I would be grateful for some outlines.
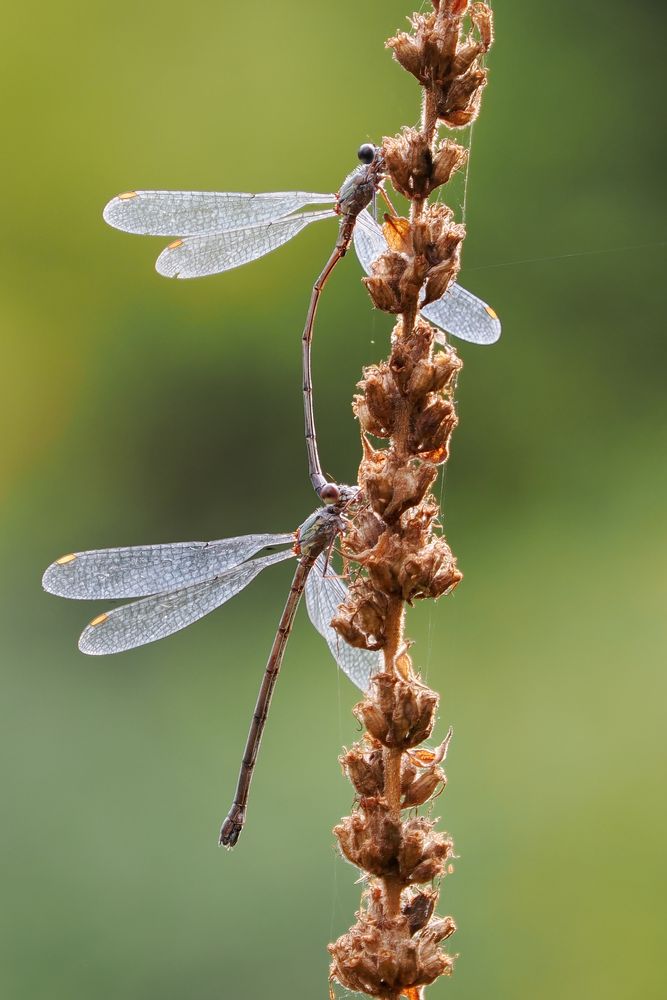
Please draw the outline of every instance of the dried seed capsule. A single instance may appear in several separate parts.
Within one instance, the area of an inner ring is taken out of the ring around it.
[[[398,749],[407,749],[415,746],[427,739],[433,728],[439,697],[430,689],[383,672],[372,679],[368,697],[356,705],[353,711],[371,735],[385,746]]]
[[[398,869],[398,856],[401,844],[401,821],[393,816],[387,803],[380,797],[362,798],[359,810],[344,819],[333,829],[341,850],[347,859],[358,867],[378,877],[396,874]]]
[[[401,911],[408,921],[408,928],[413,935],[427,925],[431,918],[438,898],[438,892],[434,890],[421,890],[417,889],[412,892],[402,904]]]
[[[439,786],[445,787],[446,783],[446,777],[444,772],[439,766],[433,766],[425,769],[417,775],[403,793],[402,806],[405,808],[422,805],[429,800]]]
[[[370,749],[363,744],[356,744],[339,758],[342,768],[354,786],[359,795],[366,797],[382,795],[384,790],[384,771],[382,753],[381,749]]]
[[[453,842],[448,836],[434,831],[432,822],[424,817],[416,817],[403,824],[401,843],[398,860],[400,875],[405,884],[423,883],[445,875],[448,871],[447,860],[453,856]]]
[[[418,995],[418,989],[431,983],[439,976],[451,974],[453,959],[440,950],[438,936],[442,929],[430,934],[428,928],[415,934],[411,934],[407,918],[402,915],[391,917],[384,914],[378,918],[370,907],[359,911],[356,924],[328,948],[332,956],[331,975],[341,982],[346,988],[372,996],[398,1000],[399,996],[412,997]]]

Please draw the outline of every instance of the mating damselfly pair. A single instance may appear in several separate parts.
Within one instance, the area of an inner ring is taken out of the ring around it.
[[[79,649],[88,654],[118,653],[170,635],[216,609],[246,587],[264,568],[292,557],[299,560],[265,670],[246,745],[233,804],[220,831],[220,844],[234,846],[243,828],[250,784],[272,695],[301,595],[305,592],[309,618],[327,642],[339,667],[363,692],[380,666],[380,654],[351,647],[333,630],[331,622],[347,591],[330,566],[332,548],[360,501],[356,488],[329,483],[322,473],[315,432],[310,351],[318,301],[326,281],[353,241],[363,269],[370,274],[374,262],[388,247],[382,230],[368,210],[383,182],[382,150],[366,143],[359,150],[361,165],[346,178],[337,195],[306,192],[243,193],[132,191],[114,198],[104,209],[104,219],[116,228],[144,235],[179,237],[158,256],[157,271],[167,276],[185,278],[215,274],[259,258],[294,237],[311,222],[339,217],[339,234],[330,257],[313,286],[302,338],[303,394],[310,481],[324,504],[293,533],[248,535],[214,541],[126,547],[72,553],[57,560],[45,572],[42,584],[48,592],[74,599],[134,599],[94,618],[81,634]],[[473,343],[492,344],[500,335],[500,324],[493,310],[461,287],[453,284],[443,297],[421,308],[424,316],[443,331]],[[330,205],[315,211],[300,211],[309,205]]]

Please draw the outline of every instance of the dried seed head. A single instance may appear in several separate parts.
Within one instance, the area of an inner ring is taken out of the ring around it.
[[[435,353],[433,357],[422,358],[414,365],[406,385],[406,394],[412,403],[419,404],[430,392],[442,392],[446,394],[453,392],[456,378],[462,367],[462,362],[451,348],[447,347]]]
[[[458,268],[460,245],[465,236],[465,226],[453,222],[453,214],[447,206],[435,204],[428,207],[422,218],[413,227],[413,246],[416,254],[424,255],[428,263],[427,276],[431,274],[433,269],[448,262],[456,274]]]
[[[383,519],[389,524],[399,519],[404,512],[418,504],[423,498],[435,480],[438,471],[435,466],[426,461],[418,462],[412,461],[407,465],[396,469],[393,479],[391,499],[383,511]]]
[[[433,766],[424,769],[415,776],[413,780],[403,792],[402,807],[405,808],[422,805],[430,799],[438,787],[444,788],[447,780],[444,771],[439,766]]]
[[[358,476],[366,497],[376,515],[381,517],[384,510],[391,500],[393,493],[391,478],[391,470],[395,468],[390,451],[373,449],[364,439],[364,456],[360,466]],[[348,544],[349,553],[357,558],[362,550],[357,547],[353,547],[350,534]],[[376,542],[382,535],[381,531]],[[383,532],[385,526],[383,521]]]
[[[414,888],[406,897],[401,907],[401,911],[408,921],[408,928],[412,935],[421,930],[427,925],[431,918],[438,900],[439,893],[434,889],[423,890]]]
[[[396,408],[399,395],[394,377],[387,361],[381,364],[364,369],[364,376],[359,385],[364,394],[355,396],[353,404],[353,410],[365,432],[381,438],[387,438],[393,433]]]
[[[404,128],[399,136],[384,138],[383,143],[383,153],[387,172],[395,189],[409,199],[425,199],[438,187],[448,181],[454,171],[461,168],[466,162],[468,151],[450,140],[444,140],[433,153],[424,133],[412,128]]]
[[[470,10],[471,21],[478,32],[483,49],[486,53],[490,48],[494,42],[493,19],[493,11],[487,4],[480,2],[472,4]]]
[[[354,521],[349,524],[344,539],[344,555],[355,559],[366,551],[371,549],[375,546],[386,527],[380,516],[371,509],[367,507],[355,516]],[[382,453],[372,452],[373,455]]]
[[[373,747],[369,740],[356,744],[339,758],[343,770],[354,786],[358,794],[365,797],[382,795],[384,790],[384,771],[382,751],[377,746]]]
[[[423,304],[426,305],[441,298],[455,279],[460,269],[460,251],[457,246],[451,258],[429,269],[426,282]]]
[[[404,600],[410,603],[422,599],[433,599],[451,593],[463,577],[456,564],[456,560],[449,546],[443,537],[435,537],[424,547],[406,557],[399,573],[399,580]]]
[[[375,307],[385,312],[396,314],[402,311],[402,303],[401,280],[408,265],[406,258],[399,253],[390,250],[375,260],[371,269],[371,276],[362,280],[368,291]]]
[[[400,279],[398,288],[401,304],[401,313],[409,314],[417,309],[419,296],[429,271],[429,266],[427,260],[421,257],[413,257],[408,263]]]
[[[419,316],[415,322],[412,334],[408,337],[403,337],[403,323],[401,319],[397,322],[393,332],[393,348],[390,360],[390,368],[398,386],[403,394],[407,394],[410,380],[415,367],[421,362],[430,361],[435,337],[435,329]]]
[[[413,934],[410,930],[408,918],[401,914],[393,917],[383,913],[377,915],[374,907],[358,911],[356,924],[328,948],[332,956],[331,975],[348,989],[388,1000],[397,1000],[401,996],[411,996],[413,991],[430,984],[439,976],[451,973],[453,959],[440,950],[436,933],[429,933],[428,928]]]
[[[426,198],[432,190],[433,157],[430,146],[424,134],[413,128],[404,128],[401,134],[395,137],[384,139],[382,148],[387,172],[395,189],[408,198]]]
[[[364,459],[360,473],[360,481],[363,485],[364,492],[374,511],[381,516],[385,524],[391,524],[399,519],[404,512],[420,503],[437,476],[437,467],[426,461],[409,460],[406,464],[399,462],[391,450],[374,452],[371,459]]]
[[[401,217],[387,217],[383,229],[390,249],[373,263],[372,276],[363,280],[377,308],[390,313],[405,313],[415,310],[422,286],[426,283],[426,297],[422,300],[424,305],[441,296],[458,272],[460,261],[460,244],[466,234],[464,226],[454,223],[452,210],[440,203],[428,207],[421,218],[413,224]]]
[[[469,11],[472,32],[463,38],[461,27],[462,18],[469,5],[461,0],[442,0],[434,4],[435,10],[430,15],[414,14],[411,20],[412,33],[401,32],[387,42],[398,62],[418,79],[421,85],[433,89],[438,117],[452,128],[462,127],[474,120],[479,110],[482,89],[486,82],[486,70],[481,68],[480,61],[493,43],[493,14],[485,3],[470,4]],[[394,172],[401,171],[394,165]]]
[[[380,538],[374,549],[364,555],[363,566],[367,571],[372,584],[378,590],[388,595],[402,597],[402,588],[400,576],[405,553],[404,541],[400,535],[385,533]],[[407,551],[412,552],[412,546]]]
[[[436,110],[438,117],[451,128],[461,128],[470,124],[478,116],[482,91],[487,81],[487,71],[479,69],[470,71],[464,75],[456,79],[449,85],[435,88],[436,98]]]
[[[468,159],[468,150],[449,139],[445,139],[437,148],[433,156],[433,167],[431,176],[432,190],[448,182],[454,172],[464,167]]]
[[[450,548],[441,536],[432,537],[432,526],[437,506],[433,498],[425,497],[419,506],[408,509],[401,517],[399,532],[383,532],[373,548],[362,553],[350,553],[366,569],[373,588],[388,596],[398,596],[410,603],[422,598],[434,598],[450,592],[460,581],[462,577]]]
[[[455,229],[453,221],[453,211],[446,205],[437,203],[428,206],[419,220],[415,222],[412,228],[414,253],[420,255],[425,255],[430,265],[437,264],[450,255],[449,241],[450,230]]]
[[[457,931],[457,926],[454,920],[450,915],[436,920],[431,923],[426,930],[424,936],[430,936],[435,942],[439,943],[453,935]]]
[[[388,602],[386,595],[376,592],[370,585],[366,578],[360,577],[350,585],[346,599],[339,607],[337,612],[330,624],[346,642],[354,647],[372,650],[378,650],[383,647],[385,640],[385,631]]]
[[[419,686],[387,673],[381,673],[372,678],[367,698],[356,705],[353,711],[356,716],[366,727],[371,736],[387,747],[405,750],[416,746],[428,737],[433,729],[439,698],[435,692],[424,686]]]
[[[437,465],[446,461],[449,455],[449,444],[452,433],[458,422],[455,408],[451,400],[436,397],[431,404],[423,408],[418,417],[410,437],[410,451]]]
[[[334,828],[342,853],[351,863],[376,876],[385,876],[397,873],[399,852],[401,844],[401,821],[395,817],[383,798],[370,796],[362,798],[359,809],[350,816],[346,817]]]
[[[447,835],[435,832],[433,822],[423,817],[414,817],[403,824],[401,843],[399,851],[399,870],[401,878],[405,884],[424,883],[443,876],[449,872],[448,860],[453,856],[453,842]]]
[[[416,12],[410,19],[412,34],[402,32],[385,43],[393,50],[394,58],[424,86],[445,78],[450,70],[459,37],[461,18],[466,5],[459,0],[446,0],[433,6],[437,9],[427,16]]]
[[[415,13],[411,19],[412,34],[401,32],[387,40],[386,46],[392,49],[394,58],[407,71],[414,75],[423,86],[429,82],[428,73],[428,68],[425,64],[425,60],[423,48],[423,39],[429,20],[426,16]]]

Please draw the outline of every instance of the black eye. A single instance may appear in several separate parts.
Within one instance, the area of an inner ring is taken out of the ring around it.
[[[333,483],[327,483],[320,491],[319,496],[323,503],[328,505],[337,503],[341,496],[340,491],[337,485]]]
[[[360,146],[357,154],[360,161],[365,164],[370,164],[374,160],[376,149],[371,143],[365,143]]]

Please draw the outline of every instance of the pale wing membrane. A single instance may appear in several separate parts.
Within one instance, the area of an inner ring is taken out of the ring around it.
[[[381,653],[356,648],[346,643],[331,626],[331,622],[347,595],[347,589],[340,579],[335,576],[331,567],[327,567],[324,555],[320,555],[307,578],[305,589],[306,604],[309,616],[313,625],[326,641],[333,656],[340,668],[353,683],[363,692],[367,691],[371,677],[382,669]]]
[[[448,333],[462,340],[480,345],[489,345],[496,342],[501,334],[501,323],[495,312],[479,298],[457,284],[452,284],[443,297],[421,308],[422,315],[428,320]],[[446,339],[437,335],[435,339],[442,343],[446,343]]]
[[[50,565],[43,576],[42,584],[45,590],[56,595],[76,599],[106,599],[139,597],[184,587],[215,577],[267,547],[288,544],[294,540],[291,534],[252,534],[217,541],[176,543],[93,550],[74,554]]]
[[[452,284],[443,297],[420,309],[424,317],[451,335],[463,340],[481,345],[496,343],[501,334],[501,323],[494,311],[480,299],[457,284]],[[364,270],[370,275],[373,262],[389,248],[380,227],[366,209],[360,213],[354,232],[355,250]],[[439,342],[446,343],[445,337],[436,336]]]
[[[285,218],[248,228],[185,238],[176,242],[162,252],[156,262],[156,270],[166,277],[192,278],[215,274],[235,268],[261,257],[289,241],[310,223],[335,216],[333,209],[317,212],[311,212]]]
[[[170,236],[186,236],[242,228],[280,218],[306,205],[333,203],[335,195],[306,192],[277,192],[256,194],[224,192],[137,191],[115,197],[106,206],[102,215],[108,224],[123,231],[143,235]]]
[[[188,626],[217,608],[240,592],[264,569],[272,564],[294,557],[291,549],[259,558],[233,568],[213,579],[178,590],[154,595],[136,602],[118,607],[95,619],[82,633],[79,642],[79,649],[86,654],[100,655],[121,652],[164,638]]]
[[[388,245],[380,227],[366,208],[359,213],[353,232],[353,238],[356,254],[364,270],[370,275],[372,270],[372,265],[379,256],[388,250]]]

